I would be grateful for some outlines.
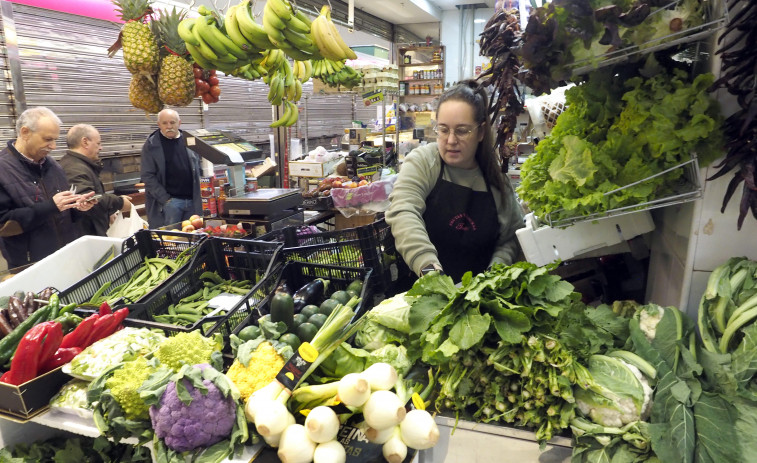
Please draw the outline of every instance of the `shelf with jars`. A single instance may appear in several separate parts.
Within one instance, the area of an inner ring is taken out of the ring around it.
[[[399,77],[399,91],[400,101],[417,101],[436,97],[442,94],[444,90],[444,58],[445,48],[442,44],[437,46],[398,46],[397,58]]]

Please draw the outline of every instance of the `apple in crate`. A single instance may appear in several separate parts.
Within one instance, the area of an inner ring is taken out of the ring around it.
[[[188,232],[190,233],[195,231],[195,227],[190,223],[191,224],[186,224],[182,223],[182,232]]]
[[[198,230],[203,228],[204,224],[204,221],[202,217],[198,215],[194,215],[190,216],[189,221],[194,228]]]

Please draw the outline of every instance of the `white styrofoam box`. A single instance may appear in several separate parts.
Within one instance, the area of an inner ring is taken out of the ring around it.
[[[339,157],[328,162],[294,161],[289,162],[289,171],[290,176],[299,177],[325,177],[332,173],[338,164],[343,160]]]
[[[14,276],[0,283],[0,296],[10,296],[17,290],[38,292],[48,287],[53,287],[61,291],[71,286],[90,274],[93,266],[111,247],[115,246],[115,256],[120,255],[123,241],[124,239],[86,235],[72,242],[57,251]]]
[[[585,257],[591,253],[601,256],[604,248],[624,243],[634,237],[654,230],[654,223],[648,210],[633,213],[578,223],[566,228],[553,228],[546,226],[539,227],[536,219],[532,213],[526,216],[526,227],[517,230],[516,234],[527,261],[540,266],[560,259],[564,261],[572,258],[581,256]]]

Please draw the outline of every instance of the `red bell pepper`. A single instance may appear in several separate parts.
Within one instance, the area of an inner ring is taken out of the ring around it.
[[[39,374],[42,374],[53,370],[69,362],[83,350],[79,347],[73,347],[69,348],[58,348],[52,357],[40,365]]]
[[[88,346],[87,341],[91,336],[95,322],[100,318],[99,314],[93,314],[86,318],[71,332],[64,336],[60,346],[62,348],[79,347],[83,349]]]
[[[31,328],[21,339],[11,362],[11,367],[9,371],[0,378],[4,378],[4,382],[16,385],[20,385],[36,377],[40,366],[40,357],[54,345],[55,341],[61,339],[54,334],[58,331],[62,332],[62,328],[59,322],[48,321],[38,324]],[[57,350],[58,345],[54,346],[53,353]],[[50,345],[46,345],[49,340]]]
[[[120,329],[121,327],[122,322],[126,319],[129,313],[129,308],[125,307],[115,311],[113,314],[117,321],[116,326],[116,330]]]
[[[47,333],[43,346],[39,353],[39,365],[43,364],[52,357],[61,344],[63,336],[62,324],[59,322],[44,322],[47,323],[54,323]]]
[[[112,312],[112,310],[107,301],[105,301],[100,305],[99,310],[99,312],[98,312],[101,317],[105,315],[113,313]]]
[[[92,330],[91,337],[87,340],[87,345],[90,345],[99,340],[110,335],[116,329],[118,322],[114,314],[106,314],[108,315],[101,316],[95,323]]]

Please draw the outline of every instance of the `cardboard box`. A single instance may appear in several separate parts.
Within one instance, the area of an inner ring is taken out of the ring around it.
[[[0,414],[14,418],[24,420],[30,419],[48,408],[51,399],[71,377],[64,373],[60,367],[23,384],[18,386],[0,382]]]
[[[348,133],[349,143],[351,145],[360,145],[364,140],[365,142],[368,132],[368,128],[349,128],[344,130]]]
[[[291,161],[289,164],[289,174],[293,177],[312,177],[321,178],[330,175],[343,158],[339,157],[336,159],[322,163],[309,161]]]
[[[338,211],[335,215],[335,229],[340,230],[357,227],[370,224],[375,221],[375,213],[367,215],[355,215],[350,217],[346,217]]]

